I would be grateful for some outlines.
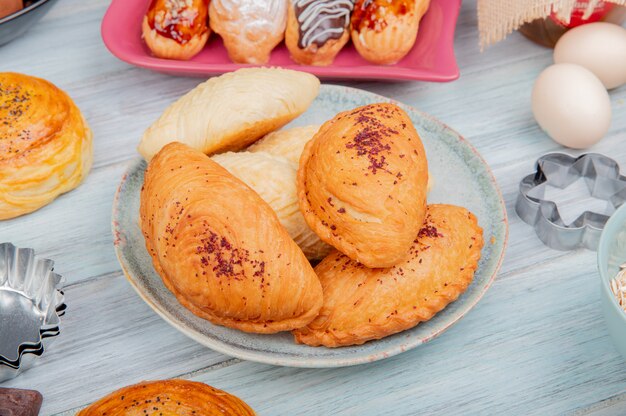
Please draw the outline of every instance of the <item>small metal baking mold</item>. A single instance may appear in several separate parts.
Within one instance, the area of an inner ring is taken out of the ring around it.
[[[60,317],[65,313],[64,293],[60,290],[63,280],[61,276],[53,272],[53,261],[37,257],[32,249],[17,248],[12,244],[3,242],[0,246],[0,381],[14,377],[34,363],[36,357],[41,355],[51,342],[60,332]]]
[[[619,165],[613,160],[601,154],[586,154],[576,157],[558,153],[546,154],[538,159],[535,172],[527,176],[521,181],[516,206],[516,211],[520,218],[534,227],[539,239],[549,247],[559,250],[570,250],[582,247],[596,251],[602,230],[612,213],[626,201],[626,177],[620,175]],[[564,221],[556,203],[549,199],[548,190],[556,188],[563,190],[575,184],[579,179],[583,182],[588,195],[575,195],[582,201],[586,196],[607,202],[602,210],[590,210],[586,206],[583,213],[568,224]]]

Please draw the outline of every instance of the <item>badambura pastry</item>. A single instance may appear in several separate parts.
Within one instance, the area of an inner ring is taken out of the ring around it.
[[[314,76],[303,72],[273,68],[247,68],[210,79],[196,87],[167,108],[158,120],[146,130],[137,150],[148,161],[165,145],[173,141],[179,141],[207,154],[241,150],[268,133],[281,127],[305,111],[318,94],[320,81]]]
[[[310,126],[297,127],[286,129],[276,131],[268,134],[261,139],[251,145],[247,150],[251,152],[266,152],[276,156],[281,156],[287,159],[297,167],[304,148],[307,142],[311,140],[320,127],[319,125],[308,125]]]
[[[322,282],[324,297],[324,304],[317,318],[306,327],[293,332],[297,342],[313,346],[337,347],[362,344],[370,340],[379,339],[408,329],[431,318],[460,296],[469,286],[477,269],[483,243],[482,229],[478,225],[476,217],[464,208],[448,205],[429,205],[425,223],[416,235],[407,259],[391,268],[379,269],[369,269],[335,250],[314,269]]]
[[[233,395],[202,383],[184,380],[173,379],[171,380],[143,382],[117,390],[80,411],[76,416],[101,416],[105,415],[120,416],[155,415],[198,416],[252,416],[256,414],[245,402]]]
[[[354,11],[351,18],[351,38],[359,54],[368,61],[377,64],[394,64],[403,58],[412,48],[415,42],[421,19],[428,9],[431,0],[356,0]]]
[[[30,76],[16,73],[0,73],[0,220],[16,217],[36,210],[51,202],[58,196],[73,189],[80,184],[89,171],[92,163],[92,134],[80,111],[69,96],[48,81]]]
[[[211,157],[212,159],[250,187],[266,202],[270,205],[289,234],[302,250],[308,259],[315,260],[323,259],[333,249],[321,240],[307,225],[299,209],[296,187],[297,166],[284,157],[270,154],[266,152],[228,152]]]
[[[202,50],[208,39],[210,32],[207,24],[208,12],[207,0],[152,0],[142,24],[142,37],[154,55],[160,58],[186,60],[190,59]]]
[[[148,165],[140,198],[140,218],[147,249],[153,259],[154,266],[166,286],[177,298],[181,304],[195,314],[216,324],[254,333],[273,333],[303,327],[316,317],[323,301],[320,282],[302,251],[291,238],[270,206],[254,191],[218,164],[200,152],[180,143],[171,143],[164,147]]]
[[[213,31],[219,34],[222,38],[231,60],[236,63],[263,64],[268,62],[271,51],[283,40],[287,21],[288,0],[212,0],[209,7],[210,25]]]
[[[350,16],[353,8],[353,0],[291,0],[288,15],[287,30],[285,36],[285,42],[293,60],[301,64],[309,65],[326,66],[332,64],[336,56],[348,41],[350,36],[349,31]]]
[[[425,151],[419,136],[407,114],[395,104],[382,103],[368,105],[341,113],[325,123],[307,144],[301,158],[298,172],[297,185],[300,208],[308,224],[322,240],[335,247],[349,257],[369,267],[390,267],[404,260],[413,241],[425,219],[428,170]]]

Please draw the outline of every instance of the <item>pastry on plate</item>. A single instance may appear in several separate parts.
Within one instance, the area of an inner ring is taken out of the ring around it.
[[[275,68],[245,68],[213,78],[199,85],[169,106],[156,122],[147,129],[137,149],[145,159],[149,160],[165,145],[173,141],[179,141],[205,153],[210,154],[243,149],[268,133],[281,127],[305,111],[318,94],[320,82],[316,77],[307,73]]]
[[[430,0],[356,0],[351,20],[351,38],[359,54],[366,60],[376,64],[394,64],[403,58],[412,48],[415,42],[420,21],[428,9]]]
[[[307,65],[326,66],[332,64],[336,56],[348,41],[350,37],[349,32],[350,17],[353,7],[353,0],[291,0],[289,8],[285,42],[293,60],[301,64]]]
[[[159,381],[146,381],[119,389],[78,412],[77,416],[99,416],[108,415],[115,416],[162,415],[193,416],[254,416],[255,412],[242,400],[226,392],[202,383],[184,380],[174,379]]]
[[[314,135],[319,129],[320,125],[308,125],[310,126],[297,127],[286,129],[276,131],[268,134],[261,139],[251,145],[247,150],[251,152],[266,152],[278,156],[284,157],[297,166],[299,162],[302,152],[306,144]]]
[[[283,40],[287,21],[288,0],[212,0],[209,7],[210,25],[211,29],[222,37],[226,49],[231,60],[236,63],[259,64],[264,64],[268,62],[272,50]]]
[[[92,133],[78,108],[69,96],[48,81],[30,76],[16,73],[0,73],[0,220],[16,217],[36,210],[53,201],[56,197],[77,187],[88,173],[92,163]]]
[[[322,303],[321,287],[318,279],[302,251],[291,238],[270,206],[254,191],[218,164],[200,152],[180,143],[171,143],[164,147],[148,165],[140,198],[140,221],[148,252],[152,257],[154,266],[166,286],[177,298],[181,304],[195,314],[216,324],[254,333],[273,333],[303,327],[316,316]]]
[[[264,152],[229,152],[213,156],[212,159],[226,169],[233,175],[249,186],[266,202],[270,205],[289,234],[302,250],[308,259],[315,260],[322,259],[331,251],[331,247],[319,239],[306,223],[299,209],[296,187],[297,166],[285,158]]]
[[[156,57],[170,59],[188,60],[200,52],[206,43],[210,34],[207,23],[208,15],[208,9],[207,0],[152,0],[142,24],[142,36],[149,48]]]
[[[425,222],[409,251],[409,257],[402,262],[390,268],[380,269],[370,269],[335,251],[314,268],[322,283],[324,295],[324,304],[317,318],[306,327],[293,332],[297,342],[313,346],[337,347],[362,344],[370,340],[379,339],[410,328],[429,319],[459,297],[469,286],[477,269],[483,243],[482,229],[478,225],[476,217],[464,208],[448,205],[429,205]]]
[[[419,136],[407,114],[396,105],[388,103],[368,105],[341,113],[323,125],[304,149],[299,166],[297,184],[300,208],[307,222],[320,238],[351,258],[369,267],[391,267],[404,259],[425,218],[428,171],[425,151]]]

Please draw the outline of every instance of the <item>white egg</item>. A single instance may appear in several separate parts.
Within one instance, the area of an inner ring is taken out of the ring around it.
[[[626,29],[615,24],[599,22],[579,26],[568,31],[558,41],[554,50],[554,63],[571,63],[583,66],[591,71],[600,79],[607,89],[611,89],[626,83]]]
[[[554,140],[564,146],[580,149],[590,147],[601,139],[609,129],[611,118],[611,105],[608,93],[598,78],[589,70],[581,66],[573,64],[556,64],[549,67],[542,72],[535,82],[532,93],[532,109],[535,119],[544,131]]]

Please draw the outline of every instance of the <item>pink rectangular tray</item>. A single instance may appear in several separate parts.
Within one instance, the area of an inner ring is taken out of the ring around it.
[[[454,33],[461,0],[432,0],[428,12],[422,19],[416,43],[411,52],[402,60],[395,65],[387,66],[373,65],[361,58],[351,44],[346,45],[338,55],[333,65],[326,67],[305,66],[294,63],[289,57],[289,53],[284,44],[278,45],[272,54],[268,66],[275,66],[309,72],[323,78],[342,79],[405,80],[417,80],[443,82],[455,80],[459,77],[459,71],[454,54]],[[153,56],[141,38],[141,23],[150,0],[112,0],[102,22],[101,33],[105,44],[112,54],[124,61],[133,65],[171,74],[203,76],[219,74],[235,70],[248,65],[233,64],[229,59],[220,37],[216,34],[212,34],[204,50],[192,59],[187,61],[159,59]]]

